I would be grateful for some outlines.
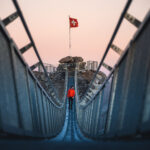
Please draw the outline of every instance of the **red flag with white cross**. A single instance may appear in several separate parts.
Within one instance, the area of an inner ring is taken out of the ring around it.
[[[77,19],[73,18],[71,18],[69,17],[70,24],[70,28],[74,27],[78,27],[78,23]]]

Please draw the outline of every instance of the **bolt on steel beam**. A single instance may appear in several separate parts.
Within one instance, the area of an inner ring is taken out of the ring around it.
[[[39,62],[35,64],[30,67],[31,70],[33,70],[40,65],[40,62]]]
[[[122,55],[123,51],[122,49],[121,49],[117,46],[113,44],[112,43],[111,47],[114,51],[120,55]]]
[[[32,43],[30,43],[20,49],[20,51],[22,54],[28,50],[28,49],[32,47]]]
[[[112,69],[112,67],[103,62],[102,66],[103,64],[103,68],[104,66],[107,70],[111,71]]]
[[[4,25],[6,26],[12,22],[19,16],[18,12],[14,12],[14,13],[4,19],[3,20]]]
[[[128,13],[125,14],[125,19],[126,19],[132,24],[136,27],[137,27],[138,29],[141,24],[141,22],[136,18],[130,14]]]

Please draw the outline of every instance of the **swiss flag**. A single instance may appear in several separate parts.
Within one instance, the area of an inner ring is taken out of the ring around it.
[[[72,27],[78,27],[78,23],[77,19],[73,18],[70,18],[69,16],[70,25],[70,29]]]

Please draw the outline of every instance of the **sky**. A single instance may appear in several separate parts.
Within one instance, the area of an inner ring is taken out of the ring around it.
[[[127,1],[128,0],[18,0],[20,6],[38,50],[41,57],[44,63],[48,63],[57,66],[60,59],[67,56],[71,53],[71,56],[79,56],[83,57],[84,61],[92,60],[100,62],[101,59],[105,51],[121,13]],[[127,45],[132,38],[137,29],[137,28],[124,19],[120,29],[113,43],[119,47],[124,50]],[[21,48],[30,42],[19,18],[12,23],[7,26],[7,30],[9,31],[10,35],[14,40],[18,47]],[[150,8],[150,0],[133,0],[128,12],[137,18],[141,21],[145,18],[144,17]],[[3,19],[15,11],[15,7],[13,5],[11,0],[0,0],[0,19]],[[22,55],[30,66],[38,61],[34,52],[32,48]],[[69,50],[69,15],[74,18],[78,19],[79,27],[71,29],[71,41],[72,47],[70,52]],[[111,48],[104,62],[112,66],[115,64],[119,57]]]

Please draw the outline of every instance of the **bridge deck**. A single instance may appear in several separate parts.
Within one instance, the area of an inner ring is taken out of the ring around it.
[[[87,149],[85,150],[100,149],[104,149],[111,150],[113,149],[118,150],[122,149],[123,150],[129,149],[136,150],[140,150],[142,149],[149,150],[150,144],[150,140],[148,139],[138,140],[140,139],[130,140],[106,140],[94,141],[86,138],[80,131],[77,124],[75,113],[75,100],[73,104],[73,109],[71,110],[68,109],[68,101],[67,103],[66,116],[64,126],[60,134],[54,138],[52,139],[47,139],[43,140],[39,139],[17,138],[12,137],[8,138],[1,138],[0,141],[0,147],[4,150],[14,149],[17,150],[23,150],[28,149],[28,150],[32,149],[41,150],[57,149],[68,150],[72,149],[74,150]],[[69,78],[69,86],[74,84],[73,78]]]
[[[56,141],[71,142],[76,142],[89,141],[91,140],[89,140],[83,136],[79,129],[79,128],[76,121],[76,115],[75,104],[75,100],[74,98],[73,107],[71,111],[68,107],[69,106],[68,101],[68,100],[67,98],[66,109],[66,116],[64,126],[61,132],[57,137],[52,139],[52,141]],[[74,85],[74,77],[70,77],[68,81],[69,81],[68,83],[68,87],[71,87],[69,86]]]

